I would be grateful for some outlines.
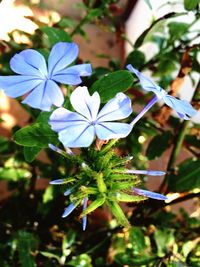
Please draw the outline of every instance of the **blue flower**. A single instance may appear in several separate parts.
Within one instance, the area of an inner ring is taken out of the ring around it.
[[[92,72],[90,64],[81,64],[68,67],[78,56],[78,46],[74,43],[60,42],[53,46],[48,59],[48,67],[43,56],[37,51],[30,49],[25,50],[13,56],[10,62],[10,66],[12,70],[21,75],[3,76],[0,77],[0,86],[4,91],[6,95],[15,98],[23,95],[29,93],[27,97],[21,102],[27,104],[31,107],[46,111],[50,111],[52,105],[59,107],[63,105],[64,99],[63,93],[56,82],[71,85],[79,85],[82,81],[80,76],[86,76],[91,75]]]
[[[143,89],[147,91],[150,91],[156,94],[156,98],[157,100],[162,99],[165,103],[167,105],[173,109],[178,113],[179,117],[186,120],[190,119],[189,117],[193,116],[198,112],[194,109],[190,103],[184,100],[180,100],[168,94],[167,93],[164,89],[157,85],[150,79],[146,77],[136,69],[131,66],[133,65],[130,64],[126,66],[128,70],[133,73],[137,76],[140,82]],[[152,103],[153,104],[156,102],[153,98]]]
[[[169,199],[165,196],[161,194],[153,192],[150,191],[137,188],[133,188],[133,192],[136,194],[147,197],[148,198],[150,198],[158,200],[166,200]]]
[[[98,139],[105,140],[126,137],[130,132],[132,128],[131,124],[112,122],[114,120],[118,120],[123,119],[127,117],[131,114],[132,110],[131,105],[131,100],[124,93],[119,93],[112,99],[99,111],[100,103],[100,95],[96,92],[90,97],[87,87],[79,87],[75,89],[71,95],[70,100],[73,107],[77,112],[72,112],[64,108],[59,108],[53,112],[50,118],[49,123],[54,131],[58,132],[59,139],[65,147],[86,147],[90,146],[94,139],[97,134]]]

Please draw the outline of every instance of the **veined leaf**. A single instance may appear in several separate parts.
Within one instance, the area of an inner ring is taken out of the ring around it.
[[[24,146],[33,147],[47,148],[49,143],[53,143],[55,144],[58,142],[57,135],[56,133],[52,131],[49,125],[41,123],[34,123],[34,124],[27,126],[17,131],[14,135],[14,141],[18,144]]]
[[[124,70],[120,70],[118,71],[117,71],[107,74],[106,75],[95,82],[90,89],[90,93],[94,93],[96,90],[100,95],[102,104],[106,102],[115,96],[117,93],[126,91],[127,90],[130,88],[133,82],[133,77],[129,71]]]
[[[199,188],[200,184],[200,178],[199,180],[200,174],[200,160],[199,160],[191,158],[186,160],[178,166],[178,174],[171,174],[168,178],[168,183],[169,189],[175,192],[186,192],[196,188]]]

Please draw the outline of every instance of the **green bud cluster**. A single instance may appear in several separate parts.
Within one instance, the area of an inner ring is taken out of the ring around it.
[[[83,150],[81,155],[77,156],[73,156],[72,160],[75,161],[77,157],[77,170],[74,177],[69,177],[71,194],[70,195],[70,201],[74,203],[80,203],[86,196],[90,201],[90,203],[86,209],[79,215],[82,217],[92,212],[105,203],[121,225],[128,226],[129,224],[119,204],[121,202],[138,202],[147,199],[144,196],[134,195],[132,188],[138,185],[140,182],[139,178],[135,175],[126,173],[126,167],[132,158],[133,157],[121,157],[117,155],[112,146],[117,142],[112,141],[106,145],[105,145],[103,149],[99,151],[92,147],[88,149]],[[67,177],[63,182],[63,184],[67,184]]]

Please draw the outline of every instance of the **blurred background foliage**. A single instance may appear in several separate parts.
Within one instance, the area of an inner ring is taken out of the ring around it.
[[[132,266],[165,266],[174,267],[189,266],[200,267],[200,228],[198,198],[200,194],[200,127],[198,123],[189,121],[182,122],[165,106],[156,106],[135,126],[131,135],[119,142],[116,152],[119,156],[133,155],[133,168],[140,169],[148,168],[152,160],[166,160],[166,175],[161,184],[154,189],[169,196],[169,203],[150,200],[137,204],[122,205],[132,226],[128,228],[121,228],[106,208],[100,208],[89,217],[89,223],[86,232],[82,232],[78,210],[66,219],[61,218],[62,213],[69,200],[62,195],[66,188],[49,186],[48,181],[69,176],[73,171],[72,162],[48,149],[48,144],[57,138],[47,125],[49,115],[22,105],[29,114],[29,121],[31,125],[31,139],[28,126],[22,129],[17,125],[12,130],[13,139],[0,135],[0,175],[1,185],[6,184],[7,196],[0,200],[0,267],[71,266],[81,267]],[[9,40],[0,40],[0,69],[1,75],[13,74],[8,65],[10,58],[16,53],[27,48],[35,48],[47,58],[52,45],[61,41],[69,42],[76,40],[77,36],[84,37],[86,44],[91,39],[86,26],[93,24],[109,33],[114,34],[116,45],[120,47],[127,41],[132,49],[128,55],[124,54],[119,58],[113,58],[109,55],[103,54],[97,56],[107,59],[107,65],[94,67],[92,77],[84,78],[84,84],[89,87],[90,92],[98,90],[104,102],[113,97],[115,90],[126,91],[133,101],[135,115],[152,97],[140,90],[136,79],[126,72],[120,73],[128,63],[142,71],[148,70],[157,82],[174,96],[178,96],[185,78],[191,79],[193,88],[192,104],[198,111],[200,100],[199,80],[193,78],[199,71],[199,28],[194,30],[193,25],[199,22],[199,0],[189,0],[179,1],[185,11],[181,13],[171,12],[159,18],[152,18],[152,23],[133,44],[126,35],[124,28],[134,1],[98,0],[83,0],[73,5],[83,17],[79,20],[69,16],[62,16],[56,23],[50,16],[48,22],[44,22],[35,16],[26,18],[37,24],[37,29],[31,34],[17,29],[9,33]],[[189,214],[182,208],[179,213],[174,213],[172,209],[174,204],[181,203],[192,198],[196,204],[196,210]],[[141,48],[146,43],[153,43],[158,50],[150,60]],[[42,9],[46,8],[44,1],[26,1],[22,3],[32,8],[36,6]],[[180,22],[178,18],[189,13],[193,13],[193,23]],[[19,42],[15,36],[23,36],[27,42]],[[70,92],[73,88],[64,86],[63,90]],[[65,107],[69,108],[70,103],[66,96]],[[146,4],[151,10],[151,1],[146,0]],[[187,157],[181,157],[183,151],[187,151]],[[84,61],[80,56],[78,63]],[[145,175],[142,181],[147,182]],[[5,123],[2,118],[0,123]]]

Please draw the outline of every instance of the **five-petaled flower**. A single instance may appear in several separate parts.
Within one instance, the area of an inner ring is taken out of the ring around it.
[[[161,98],[165,103],[167,105],[173,109],[178,113],[179,117],[183,119],[188,120],[189,118],[190,117],[195,115],[197,111],[194,109],[190,103],[184,100],[180,100],[170,95],[162,88],[156,84],[150,79],[146,77],[136,69],[130,64],[126,66],[128,70],[133,73],[137,76],[140,82],[143,89],[147,91],[150,91],[156,94],[156,97],[152,99],[151,104],[148,105],[148,109]]]
[[[53,46],[48,59],[48,68],[45,59],[40,53],[32,49],[28,49],[23,51],[18,54],[14,55],[10,62],[10,66],[12,70],[21,75],[3,76],[0,77],[0,86],[8,96],[15,98],[23,95],[29,92],[28,96],[24,99],[22,103],[25,103],[34,108],[46,111],[50,110],[52,105],[59,107],[63,105],[64,99],[62,91],[56,82],[57,82],[69,85],[79,85],[82,81],[80,76],[89,76],[92,72],[90,64],[81,64],[73,66],[68,66],[78,57],[78,46],[74,43],[59,42]]]
[[[64,108],[59,108],[54,111],[50,117],[49,123],[54,131],[58,132],[59,139],[65,147],[86,147],[90,146],[94,139],[97,134],[98,139],[104,140],[122,138],[127,136],[130,132],[133,127],[129,124],[125,123],[113,122],[111,121],[119,120],[123,119],[127,117],[132,113],[131,102],[130,98],[123,93],[119,93],[112,99],[99,111],[100,103],[100,95],[96,92],[90,97],[87,87],[77,87],[72,93],[70,99],[71,103],[73,107],[77,112],[72,112]]]

